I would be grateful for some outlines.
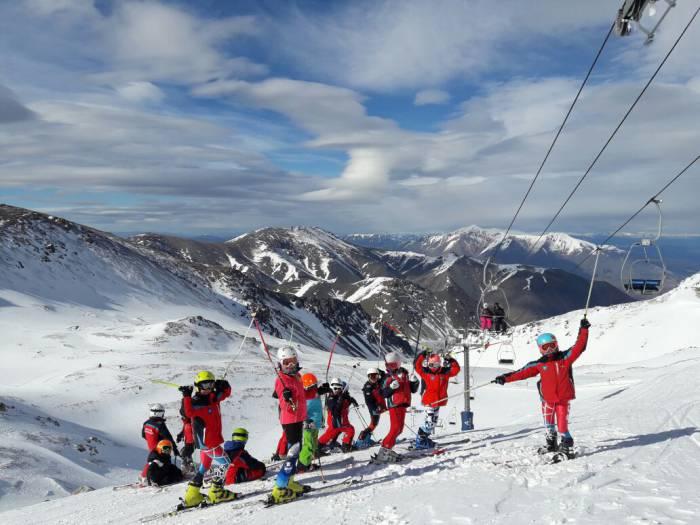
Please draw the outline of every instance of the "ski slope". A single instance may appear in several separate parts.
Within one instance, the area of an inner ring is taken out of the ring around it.
[[[353,452],[354,463],[334,466],[340,456],[325,458],[324,476],[329,480],[362,475],[362,482],[332,495],[312,494],[289,505],[264,510],[258,501],[272,488],[272,478],[236,487],[251,497],[227,505],[196,511],[156,523],[268,523],[276,521],[314,523],[698,523],[700,502],[696,487],[700,469],[700,393],[697,385],[700,374],[700,274],[669,293],[647,302],[593,310],[590,347],[575,368],[578,398],[572,405],[571,427],[580,457],[565,464],[547,465],[533,452],[543,440],[534,379],[505,386],[489,385],[473,393],[476,430],[468,434],[472,442],[449,445],[444,455],[414,459],[401,465],[368,466],[369,451]],[[258,458],[269,457],[279,436],[275,402],[270,396],[274,375],[255,335],[240,345],[246,326],[214,310],[163,303],[104,309],[58,303],[14,291],[0,290],[3,376],[0,399],[7,407],[0,414],[0,523],[134,523],[175,506],[185,486],[115,490],[111,487],[134,480],[147,453],[139,433],[150,402],[164,402],[170,430],[179,432],[179,393],[173,388],[147,381],[157,379],[185,384],[203,367],[221,375],[228,366],[234,395],[222,405],[225,429],[243,426],[250,430],[249,451]],[[554,331],[564,345],[573,341],[581,311],[517,329],[513,342],[517,367],[537,355],[531,340],[539,330]],[[336,354],[330,373],[349,381],[351,393],[358,397],[366,366],[377,365]],[[480,385],[503,371],[491,349],[472,352],[473,382]],[[463,397],[457,395],[442,412],[439,441],[450,442],[463,437],[456,424]],[[328,354],[324,351],[301,346],[301,365],[323,377]],[[417,412],[408,415],[407,425],[417,430],[423,413]],[[311,485],[323,485],[318,472],[299,476]],[[404,448],[413,435],[407,427],[398,448]],[[197,314],[220,325],[189,321]],[[383,436],[388,427],[385,417],[375,435]],[[350,419],[359,431],[362,425],[354,410]],[[270,337],[268,343],[274,348],[284,342]],[[449,391],[456,394],[464,387],[454,383]],[[71,496],[85,486],[98,489]]]

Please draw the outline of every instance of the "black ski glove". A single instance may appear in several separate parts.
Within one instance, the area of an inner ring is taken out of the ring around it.
[[[506,382],[506,376],[504,375],[499,375],[492,381],[495,383],[500,385],[504,385]]]
[[[228,381],[224,379],[218,379],[220,380],[215,380],[215,383],[214,388],[216,392],[222,392],[226,389],[231,387]]]
[[[282,393],[284,400],[288,402],[288,403],[292,401],[293,397],[291,389],[285,388]]]
[[[184,385],[186,386],[182,386],[178,389],[183,395],[183,397],[191,397],[193,390],[193,386],[189,385]]]
[[[176,442],[178,443],[183,441],[184,437],[184,430],[177,434],[176,438]]]
[[[589,321],[584,317],[580,322],[580,327],[583,328],[588,329],[591,325]]]

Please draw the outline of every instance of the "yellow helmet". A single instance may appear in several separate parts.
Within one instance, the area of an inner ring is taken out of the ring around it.
[[[202,382],[211,381],[215,381],[215,377],[214,374],[208,371],[201,371],[196,375],[194,383],[196,385]]]

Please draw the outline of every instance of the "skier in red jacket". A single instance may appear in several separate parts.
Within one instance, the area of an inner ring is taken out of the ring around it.
[[[403,430],[406,411],[411,403],[411,394],[418,390],[419,382],[417,378],[410,379],[408,371],[401,366],[401,356],[395,352],[390,352],[384,357],[387,371],[382,383],[381,393],[385,397],[390,419],[390,430],[383,440],[380,448],[373,460],[379,462],[395,462],[400,460],[401,456],[392,450],[398,437]]]
[[[223,488],[223,480],[229,461],[222,447],[223,441],[220,403],[231,395],[231,388],[228,382],[222,379],[216,380],[214,374],[208,371],[202,371],[197,374],[194,383],[197,391],[193,396],[193,387],[189,385],[180,387],[183,397],[182,405],[185,417],[191,420],[196,445],[200,450],[200,466],[193,479],[189,484],[183,501],[186,507],[197,506],[205,500],[200,491],[205,473],[215,462],[217,469],[223,470],[220,476],[214,476],[207,498],[211,504],[235,499],[236,494]]]
[[[318,438],[319,445],[325,446],[334,441],[342,434],[344,435],[341,448],[342,452],[349,452],[353,450],[352,443],[355,432],[354,426],[349,422],[349,412],[350,406],[358,406],[357,402],[347,391],[347,385],[338,378],[333,378],[330,383],[331,394],[327,396],[326,403],[328,428],[323,435]]]
[[[575,398],[575,391],[572,368],[573,364],[586,349],[590,324],[585,317],[581,320],[577,339],[573,347],[563,352],[559,350],[558,343],[555,336],[550,333],[545,333],[538,336],[537,341],[542,357],[529,363],[519,370],[496,377],[493,381],[499,385],[533,377],[539,374],[538,389],[541,398],[543,418],[546,429],[546,446],[539,449],[539,453],[554,452],[560,452],[570,459],[574,457],[574,441],[568,429],[569,402]],[[557,449],[557,428],[561,436],[561,444]]]
[[[143,423],[142,430],[142,437],[146,440],[149,454],[157,448],[158,443],[162,440],[174,441],[165,421],[165,410],[162,404],[156,403],[149,406],[150,415],[149,419]],[[141,480],[146,483],[149,465],[148,460],[141,472]],[[179,454],[176,448],[173,450],[177,457]]]
[[[294,480],[294,475],[297,469],[297,462],[301,451],[304,423],[307,418],[307,410],[306,395],[301,377],[297,354],[292,346],[283,346],[277,352],[278,366],[278,376],[275,383],[275,390],[273,396],[279,400],[279,419],[285,435],[288,448],[286,459],[276,478],[274,487],[268,501],[275,504],[289,502],[305,492],[307,488]]]
[[[176,441],[179,443],[184,441],[184,445],[180,453],[182,461],[182,471],[185,476],[191,476],[194,472],[194,465],[192,457],[195,449],[195,443],[191,420],[184,415],[184,401],[182,401],[180,411],[183,428],[176,437]]]
[[[445,360],[445,364],[440,354],[432,354],[427,350],[418,355],[414,364],[415,371],[422,380],[422,403],[425,408],[424,424],[418,429],[415,445],[415,449],[429,449],[435,447],[435,442],[429,438],[438,420],[440,407],[447,405],[447,391],[450,378],[456,376],[461,370],[459,363],[449,355]]]

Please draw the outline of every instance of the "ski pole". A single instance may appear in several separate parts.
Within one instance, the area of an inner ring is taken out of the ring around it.
[[[598,246],[595,251],[596,254],[593,271],[591,278],[591,282],[590,284],[584,312],[584,320],[587,316],[587,313],[594,283],[597,269],[598,261],[601,250],[602,249]]]
[[[234,361],[238,358],[241,352],[245,342],[248,336],[248,334],[255,320],[256,312],[252,312],[251,321],[246,331],[236,354],[232,359],[227,366],[223,375],[222,379],[226,378],[229,370]]]
[[[357,406],[353,406],[354,409],[356,410],[357,414],[361,421],[365,429],[368,428],[368,424],[367,424],[358,407]]]
[[[130,372],[126,372],[120,369],[116,369],[106,366],[101,367],[105,368],[124,375],[139,379],[145,382],[150,382],[167,386],[180,389],[180,385],[175,383],[162,380],[159,379],[147,378]]]
[[[339,339],[341,334],[341,330],[337,330],[335,339],[334,340],[331,346],[330,350],[329,357],[325,374],[325,378],[327,384],[328,381],[329,371],[332,359],[336,345]]]
[[[280,372],[273,362],[262,332],[261,327],[257,319],[258,318],[254,318],[254,322],[258,331],[263,347],[268,359],[283,387],[286,389],[287,387],[284,381]],[[287,401],[294,413],[296,410],[296,405],[292,400]]]
[[[462,391],[458,393],[448,396],[430,403],[430,405],[434,405],[438,403],[449,399],[475,390],[489,385],[495,382],[492,379],[491,381],[470,388]]]

